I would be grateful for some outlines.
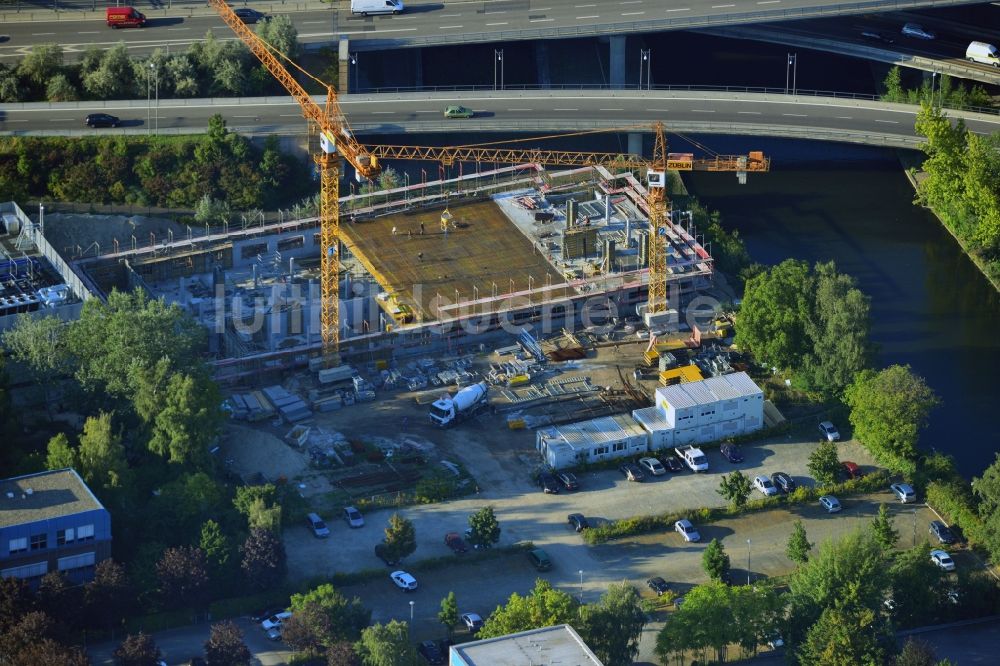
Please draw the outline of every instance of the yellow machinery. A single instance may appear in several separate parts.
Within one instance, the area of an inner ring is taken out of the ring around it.
[[[336,363],[339,346],[339,179],[338,152],[350,163],[361,177],[371,179],[380,173],[380,160],[388,159],[437,161],[445,165],[463,162],[524,164],[533,163],[556,166],[602,166],[612,169],[646,169],[649,217],[652,237],[647,312],[655,314],[666,310],[667,223],[666,179],[668,170],[737,172],[742,180],[747,172],[767,172],[771,162],[760,152],[752,152],[745,156],[718,156],[708,159],[695,159],[690,153],[667,153],[663,123],[654,125],[655,142],[652,162],[636,155],[535,149],[495,148],[486,144],[453,147],[365,146],[357,142],[340,107],[334,89],[292,64],[303,73],[328,88],[325,107],[317,104],[281,61],[291,61],[283,54],[277,52],[247,27],[224,0],[207,0],[225,22],[301,107],[304,116],[319,128],[321,151],[315,158],[320,170],[321,295],[321,321],[324,359],[327,365]],[[373,260],[356,254],[365,268],[375,270]]]

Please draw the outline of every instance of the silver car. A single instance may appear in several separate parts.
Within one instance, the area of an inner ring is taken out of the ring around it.
[[[906,23],[902,28],[901,32],[904,36],[924,40],[933,40],[937,37],[935,33],[926,29],[922,25],[915,23]]]

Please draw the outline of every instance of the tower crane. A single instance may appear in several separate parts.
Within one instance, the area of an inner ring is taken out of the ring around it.
[[[366,146],[356,140],[340,107],[335,90],[327,84],[326,106],[320,106],[287,69],[280,58],[288,58],[274,50],[244,24],[224,0],[207,0],[224,21],[301,107],[304,117],[314,123],[319,131],[321,151],[314,158],[320,171],[321,327],[324,360],[328,364],[335,363],[339,347],[339,177],[338,152],[350,164],[361,178],[372,179],[379,174],[381,159],[437,161],[445,165],[461,162],[483,162],[581,167],[588,166],[646,170],[648,210],[651,236],[647,313],[656,314],[667,310],[667,236],[668,218],[666,188],[667,170],[735,172],[743,183],[748,172],[769,172],[771,162],[760,152],[751,152],[745,156],[717,156],[707,159],[695,159],[692,153],[667,153],[663,124],[658,122],[653,127],[655,140],[652,160],[629,154],[528,149],[496,148],[485,145],[448,147]]]

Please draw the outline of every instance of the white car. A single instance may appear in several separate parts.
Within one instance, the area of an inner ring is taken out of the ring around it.
[[[653,475],[657,476],[666,474],[666,470],[658,459],[650,457],[644,457],[639,460],[639,465]]]
[[[830,421],[824,421],[819,424],[818,428],[822,439],[832,442],[840,440],[840,434],[836,427]]]
[[[936,549],[931,551],[931,561],[943,570],[946,571],[954,571],[956,567],[954,560],[950,557],[949,553],[943,550]]]
[[[754,476],[753,483],[754,487],[766,496],[778,495],[779,490],[768,477],[762,475]]]
[[[819,499],[820,504],[826,509],[828,513],[835,513],[841,511],[842,507],[838,499],[832,496],[823,495]]]
[[[933,40],[937,37],[935,33],[926,29],[922,25],[915,23],[907,23],[902,27],[901,32],[904,36],[924,40]]]
[[[395,571],[390,574],[390,577],[397,586],[405,591],[409,591],[416,590],[418,586],[416,579],[411,575],[404,571]]]
[[[895,483],[890,486],[890,489],[902,503],[908,503],[916,500],[916,494],[913,488],[909,484],[901,483]]]
[[[686,519],[682,519],[675,522],[675,531],[681,534],[686,542],[696,542],[700,541],[700,535],[696,529],[690,521]]]
[[[262,629],[266,632],[272,629],[280,628],[284,621],[291,617],[292,613],[289,611],[284,611],[271,616],[268,618],[262,621],[261,625]]]

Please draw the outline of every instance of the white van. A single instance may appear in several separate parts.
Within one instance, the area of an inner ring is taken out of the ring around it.
[[[983,42],[973,41],[968,45],[965,58],[969,61],[992,65],[995,67],[1000,67],[1000,55],[996,46]]]
[[[351,0],[351,12],[354,14],[361,14],[366,16],[372,14],[396,14],[401,13],[404,9],[403,0]]]

